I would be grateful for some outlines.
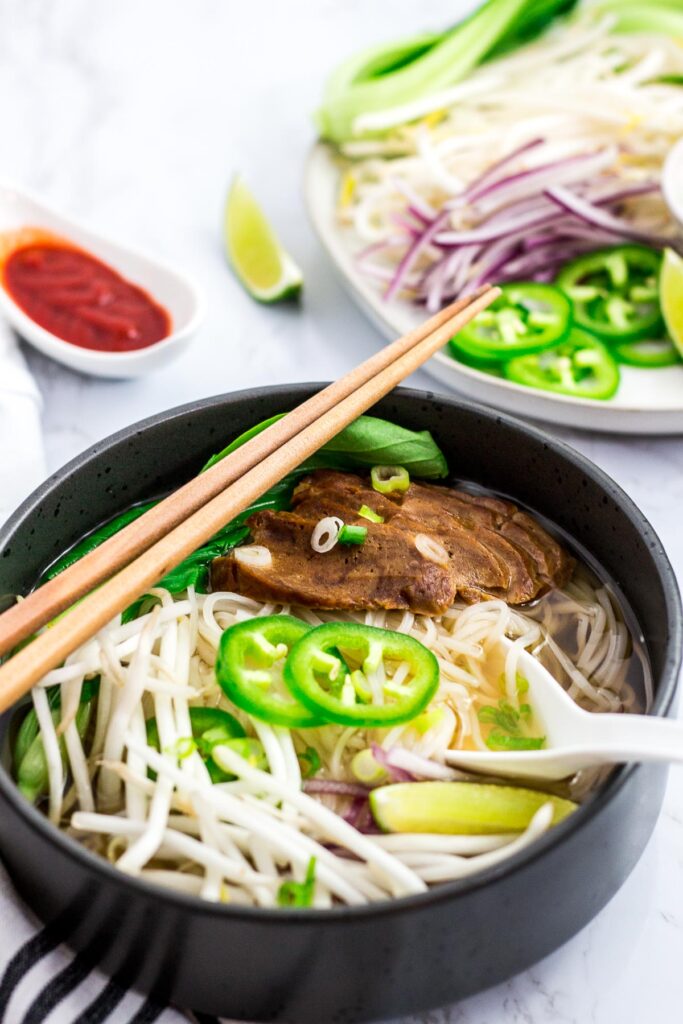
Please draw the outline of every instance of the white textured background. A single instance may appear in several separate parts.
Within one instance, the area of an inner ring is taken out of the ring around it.
[[[311,116],[326,72],[340,59],[363,45],[452,21],[463,4],[447,0],[244,0],[0,0],[0,177],[28,185],[94,227],[158,253],[191,272],[208,292],[209,316],[189,353],[155,376],[138,382],[104,383],[77,375],[31,352],[29,357],[45,399],[44,431],[51,470],[92,443],[129,422],[179,403],[224,391],[279,382],[331,378],[373,352],[379,338],[341,292],[306,220],[301,193],[302,162],[314,137]],[[594,922],[564,948],[523,975],[453,1008],[424,1016],[424,1024],[642,1024],[677,1024],[683,1017],[683,775],[674,769],[663,816],[645,855],[626,885]],[[306,296],[301,310],[265,309],[251,302],[233,281],[222,260],[219,225],[226,185],[235,169],[244,171],[306,276]],[[563,431],[563,435],[615,477],[654,523],[681,578],[683,571],[683,443],[682,439],[619,440]],[[553,911],[536,905],[529,892],[529,912],[539,916]],[[417,376],[413,383],[430,387],[430,378]]]

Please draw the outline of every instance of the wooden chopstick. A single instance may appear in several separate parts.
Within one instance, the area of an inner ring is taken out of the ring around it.
[[[159,528],[153,543],[128,564],[109,560],[99,568],[98,580],[108,580],[81,601],[77,614],[66,615],[0,667],[0,712],[9,707],[43,677],[190,554],[279,480],[321,447],[437,352],[451,337],[501,293],[498,288],[488,288],[456,305],[456,313],[431,319],[432,328],[427,333],[418,329],[363,364],[339,382],[332,404],[324,400],[325,410],[310,422],[307,413],[301,421],[307,424],[254,464],[253,457],[241,459],[242,447],[214,467],[228,463],[227,486],[197,505],[195,494],[199,487],[204,496],[203,480],[212,470],[196,478],[165,500],[183,506],[171,510],[168,520],[173,528]],[[69,606],[92,586],[84,584],[78,570],[87,563],[85,558],[68,569],[72,583],[61,608]],[[13,611],[16,631],[18,614],[28,602],[28,598],[0,617],[0,624]],[[296,415],[308,402],[273,426],[288,420],[296,424]],[[335,384],[307,401],[319,400]],[[147,513],[133,524],[137,527],[152,513]],[[393,359],[377,359],[392,351]]]
[[[210,469],[191,480],[94,550],[0,615],[0,656],[11,650],[135,558],[190,515],[343,399],[463,309],[487,290],[486,286],[450,305],[412,331],[385,347],[345,376],[316,394]]]

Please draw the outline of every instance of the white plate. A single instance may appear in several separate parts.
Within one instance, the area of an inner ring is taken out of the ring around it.
[[[562,425],[599,431],[638,434],[683,434],[683,368],[678,366],[651,370],[622,367],[622,379],[617,396],[606,402],[557,395],[528,388],[482,373],[457,362],[441,351],[423,367],[434,378],[471,398],[506,411]],[[330,147],[318,143],[309,154],[305,174],[305,197],[314,228],[351,296],[387,338],[393,338],[408,331],[425,318],[424,312],[408,302],[397,300],[385,303],[376,285],[360,274],[354,262],[354,242],[349,232],[340,228],[336,217],[341,171]]]

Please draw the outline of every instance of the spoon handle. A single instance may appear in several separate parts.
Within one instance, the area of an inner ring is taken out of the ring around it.
[[[645,715],[620,714],[595,714],[590,734],[586,739],[586,745],[608,756],[610,760],[626,762],[630,761],[683,763],[683,722]]]

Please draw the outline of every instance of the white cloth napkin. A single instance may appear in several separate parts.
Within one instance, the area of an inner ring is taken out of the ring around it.
[[[21,353],[15,336],[9,328],[0,320],[0,525],[4,522],[21,501],[45,478],[46,469],[40,419],[42,404],[40,393]]]

